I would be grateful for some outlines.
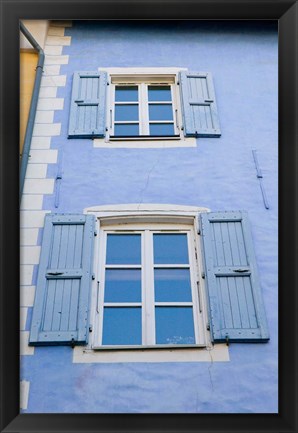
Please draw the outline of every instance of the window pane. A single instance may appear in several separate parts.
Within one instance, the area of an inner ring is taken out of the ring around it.
[[[139,119],[138,112],[138,107],[137,103],[132,105],[116,105],[115,108],[115,121],[136,121]]]
[[[104,302],[141,302],[141,270],[137,269],[107,269],[105,276],[105,291]]]
[[[154,276],[155,300],[157,302],[191,302],[192,300],[190,277],[190,273],[189,269],[154,269]]]
[[[153,234],[154,242],[154,264],[188,264],[189,262],[188,256],[187,235],[185,234]]]
[[[107,234],[107,245],[106,264],[141,264],[141,234]]]
[[[192,307],[155,307],[156,333],[156,344],[195,344],[195,339]]]
[[[160,123],[156,124],[150,124],[150,135],[153,136],[169,136],[174,135],[174,126],[171,122],[171,124],[165,124]]]
[[[103,331],[103,336],[102,345],[141,345],[142,343],[141,311],[141,307],[106,307],[104,308]]]
[[[151,101],[171,101],[171,87],[169,86],[148,86],[148,100]]]
[[[114,129],[114,135],[117,136],[138,136],[139,134],[139,125],[137,124],[115,124]]]
[[[137,102],[138,100],[138,87],[136,86],[116,86],[115,93],[115,101],[118,102]]]
[[[149,120],[173,120],[173,115],[172,104],[149,104]]]

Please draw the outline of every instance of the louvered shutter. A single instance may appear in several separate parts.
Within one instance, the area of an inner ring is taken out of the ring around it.
[[[211,74],[203,72],[191,73],[185,71],[181,71],[179,80],[180,82],[180,90],[183,119],[184,135],[186,136],[205,137],[219,137],[221,134],[220,130],[216,103],[213,82]]]
[[[251,233],[246,212],[236,211],[238,212],[227,212],[205,213],[201,214],[201,225],[205,262],[205,274],[209,303],[211,334],[214,342],[221,342],[226,340],[240,342],[265,342],[269,340],[267,324],[259,280]]]
[[[86,71],[81,72],[75,72],[73,76],[72,93],[71,100],[68,138],[86,138],[105,137],[105,121],[106,99],[107,73],[103,71],[98,72]]]
[[[89,330],[89,304],[92,275],[92,265],[95,216],[86,215],[48,214],[45,218],[44,231],[33,312],[29,344],[34,345],[59,344],[82,344],[87,343]]]

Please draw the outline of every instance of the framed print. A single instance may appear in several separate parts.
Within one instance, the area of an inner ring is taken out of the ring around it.
[[[2,112],[1,151],[2,200],[1,213],[2,399],[1,432],[34,431],[234,431],[296,431],[296,393],[295,308],[297,247],[296,242],[297,46],[297,1],[239,2],[235,6],[225,1],[201,2],[107,1],[15,2],[1,1],[2,53]]]

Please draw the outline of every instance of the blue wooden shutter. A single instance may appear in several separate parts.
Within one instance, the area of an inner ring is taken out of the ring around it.
[[[214,90],[212,77],[210,73],[201,72],[195,73],[191,73],[181,70],[179,79],[183,119],[184,135],[186,136],[205,137],[218,137],[221,135],[218,117]]]
[[[45,218],[45,223],[36,290],[29,343],[33,345],[58,344],[82,344],[87,343],[89,330],[89,303],[92,275],[91,269],[93,254],[94,226],[95,222],[94,215],[48,214]]]
[[[107,73],[103,71],[98,72],[86,71],[81,72],[75,72],[73,76],[72,94],[71,99],[69,126],[68,138],[84,138],[105,137],[105,121],[106,99]]]
[[[201,224],[205,262],[205,275],[209,301],[209,305],[211,334],[214,342],[221,342],[226,340],[240,342],[265,342],[269,340],[267,324],[259,280],[257,272],[257,268],[252,239],[247,214],[238,210],[237,212],[227,212],[205,213],[201,214]]]

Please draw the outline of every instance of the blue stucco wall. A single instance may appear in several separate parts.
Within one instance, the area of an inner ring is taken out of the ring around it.
[[[212,210],[247,210],[250,218],[271,339],[267,344],[233,344],[229,347],[230,361],[221,363],[167,363],[73,364],[71,347],[36,347],[34,356],[23,356],[21,364],[21,377],[30,382],[30,392],[27,412],[118,412],[239,413],[277,412],[277,165],[277,24],[272,22],[88,22],[81,21],[66,29],[66,35],[71,36],[71,45],[63,48],[63,54],[69,54],[69,63],[61,67],[61,74],[67,74],[66,86],[58,89],[57,97],[65,97],[64,110],[55,112],[55,121],[62,124],[60,137],[52,137],[52,148],[59,151],[58,160],[63,170],[59,207],[54,207],[54,194],[45,197],[42,208],[56,212],[82,212],[83,208],[94,205],[134,203],[167,203],[208,207]],[[68,120],[72,75],[75,70],[95,70],[100,67],[183,67],[193,71],[210,71],[213,76],[222,133],[221,138],[198,139],[196,148],[148,149],[95,149],[91,139],[67,139]],[[270,209],[265,210],[251,150],[257,149]],[[51,164],[48,170],[48,178],[56,177],[58,164]]]

